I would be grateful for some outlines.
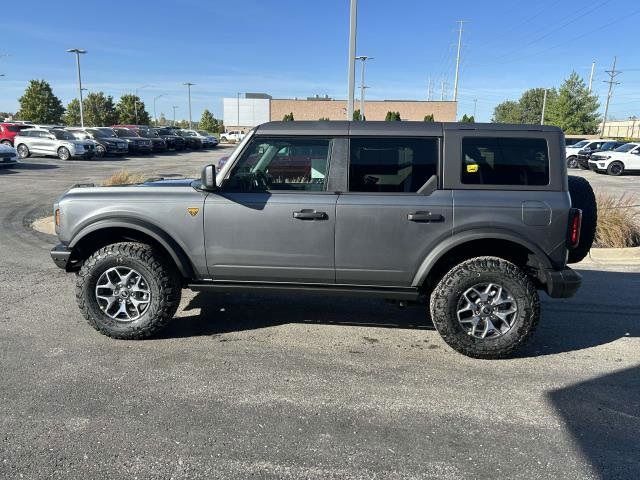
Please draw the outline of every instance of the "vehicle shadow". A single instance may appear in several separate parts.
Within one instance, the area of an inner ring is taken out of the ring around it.
[[[235,293],[198,293],[181,313],[186,315],[175,318],[161,334],[161,338],[211,335],[264,328],[289,323],[306,323],[414,329],[434,329],[425,305],[411,305],[403,309],[382,299],[333,296],[293,292],[287,293],[239,292]],[[640,274],[635,273],[583,270],[583,287],[573,299],[550,299],[543,294],[542,316],[540,324],[531,341],[516,353],[517,358],[535,357],[579,350],[606,344],[624,337],[640,337],[640,321],[635,312],[640,311],[640,299],[636,297],[640,289]]]
[[[568,429],[599,477],[603,479],[625,479],[640,478],[640,444],[637,439],[640,428],[640,365],[552,391],[547,394],[549,400],[564,421]]]
[[[20,171],[33,170],[44,170],[60,168],[56,164],[35,163],[31,163],[21,162],[21,163],[0,168],[0,175],[5,174],[11,174],[20,173]]]

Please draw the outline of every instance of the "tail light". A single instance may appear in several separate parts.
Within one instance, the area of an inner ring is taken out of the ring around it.
[[[569,221],[567,237],[567,244],[569,248],[575,248],[578,246],[580,239],[580,234],[582,219],[582,210],[574,208],[571,208],[569,214]]]

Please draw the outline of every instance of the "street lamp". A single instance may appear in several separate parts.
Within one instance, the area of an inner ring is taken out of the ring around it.
[[[68,53],[75,53],[76,57],[77,70],[78,80],[79,98],[80,108],[80,119],[81,127],[84,128],[83,103],[82,90],[83,92],[81,77],[80,58],[80,54],[87,54],[86,50],[77,48],[67,50]]]
[[[157,99],[161,98],[161,97],[165,96],[164,94],[160,94],[160,95],[154,97],[153,102],[154,120],[156,126],[158,126],[158,121],[156,111],[156,103]]]
[[[172,105],[173,113],[173,126],[175,126],[176,122],[176,109],[180,107],[174,105],[173,107]]]
[[[237,128],[241,127],[240,126],[240,97],[241,93],[239,91],[237,94]]]
[[[365,89],[369,87],[365,87],[365,65],[366,61],[374,59],[374,57],[364,56],[358,56],[354,59],[362,61],[361,76],[361,83],[360,90],[361,88],[360,108],[360,112],[361,120],[364,120],[364,105]]]
[[[136,88],[135,91],[134,105],[135,117],[135,123],[137,126],[138,122],[138,112],[137,108],[138,98],[138,91],[144,88],[150,87],[152,85],[146,84],[144,85]]]
[[[185,82],[187,83],[182,84],[188,87],[188,100],[189,120],[189,128],[192,129],[192,119],[191,100],[191,95],[190,91],[192,86],[196,85],[195,84],[190,82]]]
[[[347,107],[346,114],[348,122],[352,120],[354,105],[355,69],[356,41],[357,33],[357,0],[350,0],[349,21],[349,42],[348,65],[348,84]]]

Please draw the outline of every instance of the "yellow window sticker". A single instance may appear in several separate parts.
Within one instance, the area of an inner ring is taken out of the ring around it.
[[[466,169],[467,173],[477,173],[479,168],[480,167],[476,164],[470,164],[466,166]]]

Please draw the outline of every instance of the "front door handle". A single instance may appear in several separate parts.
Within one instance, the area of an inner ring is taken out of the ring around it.
[[[427,223],[440,222],[444,221],[444,216],[440,214],[436,214],[426,211],[415,211],[417,212],[412,212],[407,215],[407,219],[410,221]]]
[[[302,210],[293,212],[293,218],[303,220],[323,220],[328,219],[328,215],[324,212],[319,212],[315,210],[309,209],[304,209]]]

